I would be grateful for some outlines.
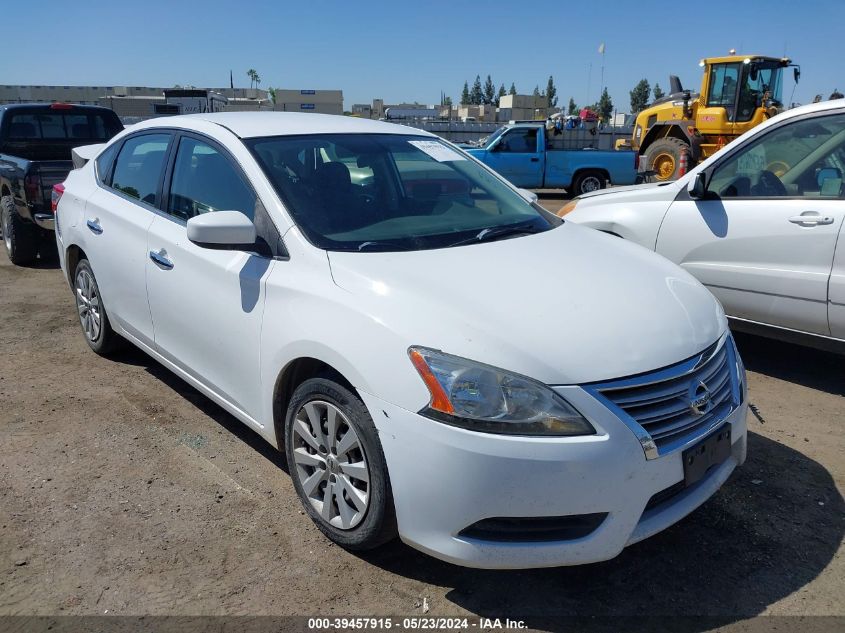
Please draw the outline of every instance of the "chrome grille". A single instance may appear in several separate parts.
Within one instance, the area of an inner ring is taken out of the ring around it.
[[[601,400],[635,430],[649,458],[668,453],[697,439],[719,424],[740,404],[740,390],[736,352],[729,335],[691,359],[664,369],[631,378],[588,386],[588,390]]]

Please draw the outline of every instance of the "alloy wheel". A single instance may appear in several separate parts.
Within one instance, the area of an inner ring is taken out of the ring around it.
[[[306,403],[297,413],[292,423],[291,436],[296,473],[305,495],[318,515],[326,522],[338,529],[351,530],[361,522],[366,514],[370,499],[370,474],[369,465],[359,437],[349,420],[339,408],[325,401],[314,400]]]
[[[76,301],[80,322],[86,336],[91,343],[96,342],[100,337],[102,321],[100,301],[97,285],[90,271],[83,269],[78,271],[75,282],[75,291]]]
[[[593,176],[589,176],[582,181],[581,188],[581,193],[586,193],[596,191],[601,188],[601,183],[598,177]]]

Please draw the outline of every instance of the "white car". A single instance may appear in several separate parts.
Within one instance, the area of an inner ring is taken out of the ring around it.
[[[148,120],[121,135],[68,177],[56,212],[61,266],[74,292],[83,332],[93,351],[107,353],[122,340],[131,341],[286,453],[296,491],[313,521],[334,542],[352,549],[372,548],[395,536],[439,558],[470,566],[504,568],[565,565],[604,560],[681,519],[713,494],[746,455],[745,374],[720,307],[708,291],[684,271],[646,250],[560,220],[465,153],[427,133],[395,125],[343,117],[286,113],[228,113]]]
[[[568,219],[638,243],[682,266],[708,287],[722,303],[735,328],[818,347],[841,350],[845,335],[845,235],[841,234],[845,212],[845,100],[834,100],[790,110],[749,131],[676,182],[608,190],[573,200],[559,212]]]

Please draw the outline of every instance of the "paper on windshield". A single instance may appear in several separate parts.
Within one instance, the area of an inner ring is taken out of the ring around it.
[[[438,162],[444,162],[462,160],[467,159],[447,146],[435,140],[416,140],[407,142],[422,151]]]

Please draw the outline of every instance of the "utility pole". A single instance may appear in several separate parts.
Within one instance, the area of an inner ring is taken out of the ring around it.
[[[599,100],[600,100],[604,90],[604,83],[603,79],[604,73],[605,51],[606,47],[604,42],[602,42],[599,47],[598,52],[602,55],[601,72],[601,80]]]

